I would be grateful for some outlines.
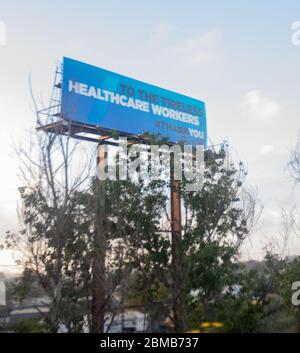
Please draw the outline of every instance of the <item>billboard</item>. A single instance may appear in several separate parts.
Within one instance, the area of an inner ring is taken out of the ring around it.
[[[100,127],[129,134],[141,135],[147,132],[151,134],[160,134],[167,137],[169,141],[174,143],[183,141],[187,144],[206,146],[207,140],[205,105],[202,101],[155,86],[68,58],[64,58],[63,65],[62,110],[62,119]]]

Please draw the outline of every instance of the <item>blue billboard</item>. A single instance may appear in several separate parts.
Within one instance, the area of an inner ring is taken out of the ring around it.
[[[188,144],[207,146],[207,138],[205,104],[199,100],[164,89],[90,65],[64,57],[63,68],[62,109],[63,119],[117,131],[128,134],[141,135],[145,133],[160,134],[167,137],[169,141],[174,143],[183,141]]]

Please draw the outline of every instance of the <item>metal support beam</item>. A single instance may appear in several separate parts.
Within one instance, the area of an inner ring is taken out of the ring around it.
[[[183,296],[184,281],[184,277],[182,259],[182,250],[181,245],[182,241],[181,208],[180,185],[179,181],[175,181],[172,172],[171,177],[171,214],[172,248],[172,260],[173,288],[172,292],[173,300],[173,310],[174,328],[175,332],[185,332],[187,328],[187,322],[186,311]]]
[[[95,227],[94,234],[94,246],[93,269],[93,288],[92,311],[92,333],[102,333],[104,330],[104,320],[106,300],[106,273],[105,260],[107,244],[104,223],[105,225],[105,201],[106,197],[105,190],[105,182],[96,179],[95,184],[95,219],[94,223]],[[98,144],[98,151],[97,166],[103,166],[105,159],[106,149],[106,145]]]

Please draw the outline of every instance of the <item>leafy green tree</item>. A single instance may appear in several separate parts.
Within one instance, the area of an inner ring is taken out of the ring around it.
[[[186,216],[183,241],[184,255],[184,265],[186,282],[185,287],[187,299],[193,291],[192,308],[198,305],[201,309],[198,320],[208,321],[216,318],[213,308],[222,296],[223,289],[234,284],[234,272],[236,268],[235,261],[237,259],[240,245],[250,231],[254,221],[256,204],[255,195],[249,193],[243,195],[243,187],[247,173],[242,162],[236,168],[233,163],[228,163],[227,156],[223,147],[219,152],[207,151],[205,158],[205,167],[203,188],[198,192],[193,193],[187,192],[182,192]]]
[[[79,178],[71,179],[71,160],[77,146],[58,135],[47,135],[38,140],[38,158],[34,159],[23,150],[20,153],[25,179],[20,191],[23,208],[21,214],[23,228],[19,234],[7,233],[7,246],[20,246],[22,238],[26,255],[23,257],[24,275],[19,287],[20,294],[24,297],[31,281],[37,280],[50,299],[50,312],[46,320],[52,331],[56,331],[60,322],[64,322],[70,331],[81,332],[87,324],[92,329],[93,293],[93,271],[97,245],[94,241],[97,230],[98,205],[101,209],[101,228],[105,238],[101,251],[105,268],[105,288],[101,288],[105,294],[105,301],[101,306],[102,314],[107,310],[113,310],[113,298],[116,291],[121,294],[118,305],[123,305],[131,301],[145,308],[154,317],[163,315],[173,321],[174,330],[184,330],[194,325],[197,320],[209,320],[216,317],[216,304],[222,297],[223,288],[234,285],[235,263],[241,243],[250,231],[255,216],[255,197],[250,193],[242,193],[246,172],[242,162],[236,168],[228,159],[224,147],[217,151],[207,151],[205,157],[205,169],[203,189],[197,192],[187,192],[184,180],[178,187],[182,199],[183,223],[182,240],[178,242],[179,267],[174,268],[170,218],[170,181],[163,178],[158,180],[101,181],[102,197],[99,201],[99,181],[90,177],[93,173],[90,164],[84,166]],[[135,277],[135,281],[128,286],[125,278]],[[181,306],[177,313],[177,304]],[[194,313],[199,313],[198,319]]]
[[[294,305],[292,302],[292,297],[294,293],[292,289],[292,283],[299,281],[300,277],[300,256],[290,260],[288,259],[283,260],[273,255],[273,263],[278,266],[278,261],[281,270],[276,277],[278,287],[277,291],[284,301],[285,305],[286,311],[295,318],[295,323],[297,332],[300,332],[300,305]]]
[[[23,275],[18,282],[15,289],[23,300],[32,289],[32,286],[37,283],[42,287],[45,294],[50,299],[49,314],[45,316],[45,321],[55,333],[62,321],[70,331],[79,332],[92,325],[93,268],[95,253],[94,235],[95,231],[95,207],[97,196],[95,192],[96,184],[90,176],[95,174],[95,159],[91,153],[69,137],[53,134],[36,134],[36,145],[33,138],[28,149],[22,146],[18,151],[22,181],[22,185],[19,189],[21,199],[20,218],[22,228],[19,233],[7,232],[6,241],[6,247],[17,248],[24,254],[19,261],[24,269]],[[106,227],[107,240],[110,236],[110,228]],[[74,163],[73,159],[75,153],[79,155]],[[77,161],[80,155],[82,164]],[[108,248],[103,250],[110,252]],[[108,294],[111,288],[107,288]]]
[[[226,165],[227,158],[224,148],[217,153],[209,150],[206,155],[205,166],[204,185],[202,190],[198,192],[185,192],[185,180],[180,186],[180,191],[183,203],[184,217],[182,240],[180,244],[180,254],[184,277],[179,287],[180,295],[183,299],[185,309],[191,313],[188,324],[189,328],[194,325],[196,321],[207,320],[216,317],[212,310],[216,302],[221,298],[224,287],[234,284],[234,271],[236,267],[235,263],[241,243],[249,233],[255,216],[255,198],[251,193],[249,198],[241,199],[245,196],[242,192],[246,172],[242,163],[236,169],[233,164]],[[140,285],[136,285],[134,289],[138,288],[140,303],[145,305],[151,303],[159,302],[166,315],[177,325],[173,315],[172,304],[178,292],[174,285],[177,274],[172,265],[172,246],[170,234],[169,199],[169,181],[163,180],[154,182],[125,183],[121,184],[119,206],[113,208],[118,210],[126,260],[133,270],[137,271]],[[164,288],[163,292],[153,291],[154,283],[160,283],[159,288]],[[195,319],[195,312],[199,313],[199,317]]]

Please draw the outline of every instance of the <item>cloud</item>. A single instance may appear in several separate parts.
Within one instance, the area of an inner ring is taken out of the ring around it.
[[[219,56],[220,54],[219,50],[222,37],[222,30],[217,29],[205,32],[199,36],[187,38],[184,43],[182,49],[183,52],[188,59],[189,62],[197,64],[210,62]]]
[[[275,148],[273,144],[269,144],[262,146],[262,147],[259,152],[262,155],[268,155],[270,154],[274,151],[274,147]]]
[[[242,109],[244,114],[252,120],[257,121],[270,121],[277,117],[280,113],[282,109],[280,104],[268,97],[264,96],[260,90],[253,90],[244,95],[242,102]]]
[[[179,61],[188,64],[201,64],[210,63],[221,56],[221,52],[220,48],[222,36],[222,31],[219,29],[214,29],[192,36],[182,36],[182,31],[177,27],[171,24],[163,23],[156,26],[150,36],[150,46],[152,51],[157,52],[161,55],[165,55],[169,59],[175,57],[177,62]]]

